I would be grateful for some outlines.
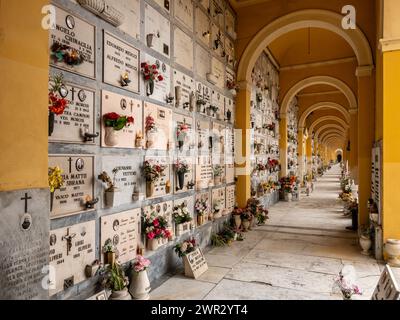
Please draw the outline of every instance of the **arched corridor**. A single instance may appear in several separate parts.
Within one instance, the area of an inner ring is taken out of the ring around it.
[[[349,220],[343,216],[343,207],[337,196],[340,190],[340,169],[337,164],[315,184],[315,193],[297,202],[286,203],[280,202],[270,209],[270,218],[267,225],[259,227],[246,234],[244,242],[235,242],[230,247],[214,248],[205,254],[210,267],[209,271],[197,281],[177,275],[167,280],[153,292],[152,299],[171,299],[175,300],[192,299],[210,299],[245,300],[249,299],[274,300],[318,300],[343,299],[333,288],[334,278],[345,265],[352,265],[357,271],[358,283],[365,293],[356,299],[369,300],[379,279],[380,274],[384,266],[371,257],[366,257],[360,253],[357,234],[351,231],[346,231],[345,227],[349,225]]]

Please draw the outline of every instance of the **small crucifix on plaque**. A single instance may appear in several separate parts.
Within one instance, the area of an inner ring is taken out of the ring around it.
[[[67,256],[68,256],[72,248],[72,239],[76,236],[75,232],[74,234],[70,234],[70,228],[67,228],[67,233],[66,235],[62,237],[62,241],[64,241],[64,239],[67,243]]]
[[[28,193],[25,193],[25,197],[24,197],[20,199],[25,201],[25,213],[29,212],[28,211],[28,200],[31,200],[32,198],[33,197],[28,197]]]

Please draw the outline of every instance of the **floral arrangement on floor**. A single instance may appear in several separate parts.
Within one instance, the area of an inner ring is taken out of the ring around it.
[[[56,115],[61,115],[63,114],[66,107],[67,107],[68,103],[67,99],[64,98],[60,96],[60,91],[65,85],[64,81],[64,77],[62,73],[59,74],[54,76],[55,77],[50,78],[50,81],[53,82],[49,91],[48,98],[49,96],[49,104],[48,106],[49,112],[53,113]]]
[[[64,182],[64,180],[62,176],[63,171],[59,168],[61,167],[55,166],[57,167],[52,167],[48,168],[48,181],[50,189],[50,192],[54,194],[55,190],[59,189],[63,186]]]
[[[362,295],[362,291],[361,290],[357,285],[353,284],[346,280],[342,273],[340,272],[338,277],[335,280],[335,285],[338,287],[342,294],[344,299],[347,300],[351,300],[353,295]]]
[[[233,228],[228,224],[230,223],[224,223],[223,228],[220,232],[216,233],[211,236],[211,244],[214,246],[218,247],[222,247],[228,245],[230,245],[235,239],[235,237],[237,241],[242,241],[243,239],[242,235],[241,234],[237,234]]]
[[[203,216],[207,214],[208,214],[208,201],[207,201],[203,199],[197,199],[195,205],[196,214],[199,216]]]
[[[189,211],[187,207],[183,202],[181,205],[175,206],[173,212],[173,217],[176,225],[177,224],[181,224],[192,221],[192,218]]]
[[[241,218],[242,220],[246,220],[251,221],[253,217],[252,213],[249,210],[245,209],[241,214]]]
[[[144,224],[144,229],[146,236],[147,240],[158,239],[169,239],[171,236],[171,232],[167,229],[168,225],[167,221],[164,217],[160,216],[156,216],[156,212],[153,212],[150,216],[145,219]]]
[[[103,119],[105,127],[111,127],[115,130],[118,131],[123,129],[124,128],[129,126],[129,125],[134,123],[134,118],[130,116],[122,116],[115,112],[111,112],[103,115]]]
[[[181,243],[178,243],[174,248],[175,253],[181,258],[192,252],[193,252],[196,250],[197,246],[196,242],[194,238],[192,238],[190,239],[185,241]]]
[[[166,168],[166,166],[155,163],[153,163],[149,160],[148,160],[144,162],[143,170],[143,174],[147,182],[154,182],[164,175],[164,172]]]
[[[150,115],[149,114],[146,118],[145,125],[145,131],[148,132],[152,132],[157,131],[154,118]]]
[[[244,211],[244,209],[237,207],[236,206],[232,212],[232,215],[239,215],[241,216]]]
[[[280,179],[280,183],[281,189],[282,190],[285,192],[291,193],[292,192],[294,187],[297,182],[297,177],[293,176],[289,176],[291,177],[283,177]]]
[[[55,62],[61,63],[62,62],[70,66],[77,66],[83,63],[85,60],[84,56],[77,50],[67,45],[61,44],[57,42],[54,42],[50,49],[51,51],[51,59]]]
[[[144,271],[151,265],[151,261],[148,259],[140,255],[138,255],[135,260],[132,267],[133,267],[134,272],[138,273]]]
[[[187,162],[185,161],[183,161],[177,160],[174,166],[175,166],[175,170],[177,174],[184,174],[189,172],[189,166]]]

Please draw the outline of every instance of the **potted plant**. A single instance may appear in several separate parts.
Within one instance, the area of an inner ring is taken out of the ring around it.
[[[62,170],[57,165],[56,167],[52,167],[48,168],[48,180],[50,191],[50,211],[51,213],[53,209],[54,195],[55,191],[63,186],[64,182],[62,175]]]
[[[154,118],[150,115],[149,114],[146,118],[145,125],[146,136],[147,136],[146,146],[148,149],[152,147],[154,143],[155,135],[157,131]]]
[[[64,74],[60,73],[49,80],[53,82],[49,91],[48,97],[49,99],[48,110],[49,108],[48,123],[48,136],[51,136],[54,130],[55,115],[62,115],[65,109],[68,105],[68,102],[65,97],[67,93],[64,81],[63,75]]]
[[[242,222],[241,216],[244,210],[238,207],[235,207],[232,213],[232,214],[234,221],[236,229],[237,230],[239,230],[241,226]]]
[[[221,184],[221,178],[223,171],[223,167],[220,165],[215,165],[213,169],[214,183],[214,185],[218,185]]]
[[[131,300],[131,297],[129,293],[127,288],[129,281],[124,272],[121,266],[114,262],[111,266],[109,273],[107,282],[107,286],[113,291],[109,299],[110,300]]]
[[[175,169],[177,176],[178,183],[177,190],[182,190],[184,186],[185,174],[189,172],[190,172],[189,167],[189,165],[184,161],[177,160],[177,161],[175,164]]]
[[[146,180],[146,191],[147,197],[152,197],[154,192],[154,186],[155,182],[159,180],[160,177],[164,174],[165,166],[156,163],[152,163],[152,161],[148,160],[144,162],[143,173],[144,171],[144,176]]]
[[[102,182],[107,184],[107,188],[105,191],[105,203],[107,207],[113,207],[115,202],[115,196],[120,190],[116,186],[116,174],[117,174],[119,170],[115,167],[112,171],[113,175],[113,179],[111,179],[109,175],[105,171],[101,173],[98,177]]]
[[[369,255],[370,253],[370,251],[369,251],[372,245],[371,236],[371,230],[370,226],[362,225],[364,226],[360,226],[359,242],[361,247],[363,250],[361,253],[364,255]]]
[[[103,251],[105,264],[114,265],[116,261],[116,249],[111,239],[107,239],[103,247]]]
[[[134,118],[130,116],[122,116],[115,112],[111,112],[103,115],[103,119],[105,128],[105,132],[104,141],[107,146],[114,146],[118,144],[118,139],[117,132],[130,125],[134,123]]]
[[[129,290],[134,299],[139,300],[147,300],[150,298],[149,293],[151,289],[150,282],[148,277],[147,270],[151,263],[149,259],[147,259],[140,255],[138,255],[135,260],[132,267],[133,273]]]
[[[242,212],[241,216],[243,231],[246,232],[248,231],[251,223],[252,218],[253,218],[251,213],[250,213],[248,209],[247,209]]]
[[[143,62],[142,64],[141,62],[141,71],[143,75],[146,85],[146,92],[147,96],[153,95],[155,82],[160,82],[164,80],[163,76],[159,73],[158,69],[156,64],[151,65],[147,62]]]
[[[148,249],[154,251],[158,249],[158,247],[166,243],[171,236],[171,232],[167,229],[168,223],[166,219],[162,216],[157,216],[154,211],[150,216],[145,219],[143,227],[146,235]]]
[[[173,218],[175,223],[176,229],[176,236],[180,236],[186,232],[190,231],[191,224],[192,218],[188,209],[185,203],[181,203],[183,204],[174,207],[173,214]]]
[[[179,150],[183,150],[182,149],[184,145],[185,139],[186,139],[189,128],[189,126],[185,123],[181,123],[183,124],[179,124],[177,128],[177,140],[178,142]]]
[[[208,213],[208,201],[204,199],[200,198],[201,199],[197,199],[195,204],[195,208],[197,216],[197,225],[200,226],[204,224],[206,217]]]

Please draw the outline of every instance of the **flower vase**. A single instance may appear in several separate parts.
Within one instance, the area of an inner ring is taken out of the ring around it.
[[[118,144],[118,138],[117,133],[114,129],[113,127],[106,127],[105,130],[105,134],[104,141],[107,146],[114,146]]]
[[[54,196],[54,192],[51,192],[50,195],[50,212],[52,212],[53,208]]]
[[[148,198],[153,196],[154,192],[154,187],[155,189],[154,182],[150,181],[146,181],[146,194]]]
[[[105,259],[107,264],[112,265],[116,264],[115,263],[116,256],[115,252],[106,252],[105,255]]]
[[[226,114],[227,115],[227,119],[230,124],[231,121],[232,113],[229,109]]]
[[[155,132],[151,131],[148,131],[147,134],[147,138],[146,145],[147,149],[149,149],[153,147],[155,138]]]
[[[148,239],[147,242],[147,246],[148,250],[155,251],[159,248],[160,244],[158,240],[159,239],[153,238],[155,239]]]
[[[179,150],[182,151],[184,145],[184,141],[183,140],[179,140],[178,143]]]
[[[113,291],[109,299],[110,300],[132,300],[132,299],[129,293],[127,288],[122,289],[124,290],[117,291]]]
[[[151,96],[154,92],[154,82],[153,80],[149,80],[147,83],[147,96]]]
[[[178,188],[176,189],[181,190],[182,190],[184,186],[185,174],[180,172],[177,173],[178,183]]]
[[[242,221],[243,231],[246,232],[249,230],[250,225],[250,221],[246,219],[243,219]]]
[[[49,112],[48,119],[48,136],[51,136],[54,130],[54,126],[55,116],[54,112]]]
[[[368,256],[370,253],[370,251],[369,251],[372,245],[372,242],[370,238],[369,237],[361,236],[359,240],[360,245],[363,250],[361,253],[364,255]]]
[[[141,138],[136,138],[135,141],[135,147],[138,148],[142,148],[143,146],[143,139]]]
[[[105,193],[105,201],[106,207],[113,207],[115,205],[115,201],[117,192],[119,192],[118,188],[114,188],[113,190],[107,191]]]
[[[149,293],[151,289],[150,283],[147,272],[145,269],[144,271],[138,272],[134,272],[132,277],[131,280],[129,291],[135,300],[149,300],[150,296],[149,297]]]
[[[290,193],[285,191],[284,194],[284,201],[286,202],[290,202],[291,201],[291,197],[290,196],[289,197]]]
[[[197,225],[200,226],[204,224],[205,220],[205,219],[204,215],[197,215]]]
[[[237,214],[233,216],[234,218],[235,225],[237,230],[239,229],[242,223],[242,221],[240,215]]]

